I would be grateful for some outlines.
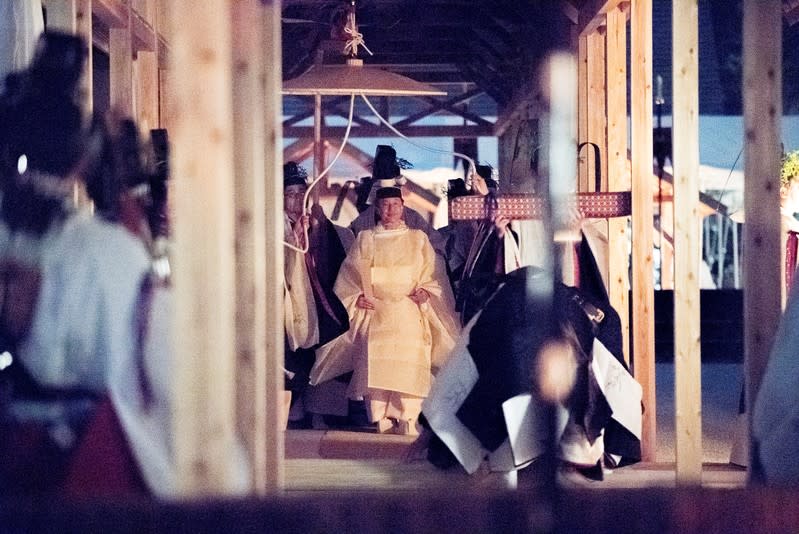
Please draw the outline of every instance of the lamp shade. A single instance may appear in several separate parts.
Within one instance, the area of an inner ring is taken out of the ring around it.
[[[305,73],[283,83],[283,95],[340,95],[363,94],[369,96],[445,96],[446,92],[395,73],[376,68],[365,67],[361,59],[348,59],[345,65],[315,65]]]

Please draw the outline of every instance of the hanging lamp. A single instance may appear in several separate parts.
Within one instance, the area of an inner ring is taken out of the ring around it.
[[[316,64],[303,74],[293,79],[284,82],[282,93],[286,95],[306,95],[341,96],[363,94],[369,96],[446,96],[446,92],[431,86],[392,72],[363,65],[363,60],[357,57],[358,46],[362,46],[371,55],[355,22],[355,4],[353,0],[348,10],[346,23],[342,32],[348,37],[343,52],[348,56],[344,65],[326,65]]]

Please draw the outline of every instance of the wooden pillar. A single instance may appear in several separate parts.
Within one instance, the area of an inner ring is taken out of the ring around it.
[[[587,51],[588,61],[587,65],[588,85],[587,120],[587,137],[579,141],[589,141],[595,143],[599,146],[600,158],[600,171],[602,175],[602,182],[597,189],[596,181],[594,156],[593,151],[586,148],[584,156],[588,165],[588,191],[596,191],[607,190],[607,112],[606,101],[607,95],[606,74],[605,25],[587,36]],[[606,265],[601,268],[606,269]]]
[[[166,11],[167,9],[162,1],[155,4],[155,24],[157,40],[158,77],[159,99],[159,127],[171,130],[172,116],[175,107],[172,103],[172,97],[169,80],[170,78],[168,67],[169,64],[167,43],[172,42],[168,34],[169,29]]]
[[[588,140],[588,124],[589,106],[588,85],[589,87],[588,64],[589,59],[588,52],[588,37],[585,35],[580,35],[577,40],[577,59],[578,77],[577,100],[577,139],[578,143]],[[588,155],[590,151],[586,150],[578,155],[578,179],[577,188],[578,192],[587,192],[591,190],[589,183],[590,176]]]
[[[254,493],[262,495],[266,492],[266,444],[267,428],[265,419],[267,402],[266,385],[266,303],[265,296],[267,245],[265,226],[264,140],[262,35],[261,6],[259,0],[241,0],[232,4],[233,50],[233,139],[236,152],[235,165],[236,255],[236,282],[237,426],[250,458]]]
[[[679,485],[701,485],[702,467],[700,309],[699,267],[701,260],[700,216],[698,194],[699,190],[698,65],[698,0],[674,0],[672,8],[673,44],[673,123],[672,134],[674,179],[674,274],[675,410],[676,477]]]
[[[148,135],[150,129],[159,128],[159,74],[157,52],[147,51],[139,51],[133,65],[133,78],[135,82],[134,100],[135,104],[135,115],[139,129],[143,134]]]
[[[322,138],[322,131],[324,119],[324,115],[322,112],[322,96],[319,94],[314,94],[314,156],[313,160],[314,166],[313,180],[320,176],[325,167],[325,154],[326,152],[324,140]],[[319,204],[319,187],[314,187],[311,193],[313,204]],[[324,183],[328,182],[325,178]]]
[[[93,64],[92,45],[93,41],[92,24],[92,0],[44,0],[43,4],[47,10],[47,27],[83,36],[88,48],[87,60],[80,85],[82,105],[87,114],[91,115],[93,107],[93,87],[92,78]]]
[[[265,296],[267,305],[266,366],[266,390],[267,400],[265,421],[267,429],[266,440],[266,491],[278,491],[284,487],[284,437],[282,417],[284,348],[283,285],[283,248],[282,145],[282,61],[281,0],[262,0],[264,12],[263,20],[264,34],[263,42],[264,82],[265,167],[266,207],[265,233],[271,246],[267,251]]]
[[[628,154],[627,127],[627,69],[626,14],[622,9],[618,8],[608,11],[607,18],[606,46],[607,82],[607,175],[608,191],[629,191],[631,187],[630,175],[627,169]],[[621,320],[622,344],[625,361],[630,362],[630,350],[629,331],[630,327],[629,304],[629,254],[628,245],[629,237],[627,232],[629,217],[609,219],[608,224],[608,288],[611,304],[618,312]]]
[[[654,328],[653,247],[652,164],[653,160],[652,29],[652,0],[638,0],[631,3],[631,160],[633,182],[632,193],[632,244],[632,305],[633,361],[634,376],[642,386],[645,411],[643,416],[642,443],[643,461],[656,461],[656,406]]]
[[[110,81],[110,107],[128,117],[134,117],[133,94],[133,55],[130,16],[130,7],[128,7],[128,22],[126,26],[117,28],[113,27],[109,29],[109,59]]]
[[[744,253],[744,324],[745,372],[747,411],[751,413],[768,360],[773,341],[781,315],[781,303],[780,252],[781,246],[779,201],[781,116],[782,112],[782,28],[781,3],[746,0],[744,4],[743,23],[743,57],[744,149],[745,171],[744,202],[746,218],[743,247]]]
[[[230,3],[224,0],[171,0],[169,4],[171,46],[170,62],[176,108],[170,137],[174,164],[172,173],[174,230],[173,283],[175,298],[172,428],[173,449],[178,472],[179,491],[185,497],[194,497],[231,494],[234,488],[235,404],[235,348],[234,305],[235,297],[234,172],[231,90],[231,64],[232,56]]]

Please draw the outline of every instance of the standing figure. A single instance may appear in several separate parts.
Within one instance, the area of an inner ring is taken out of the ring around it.
[[[436,254],[424,232],[407,227],[402,218],[404,205],[400,189],[393,186],[377,190],[376,203],[379,222],[375,228],[361,231],[342,266],[334,288],[349,313],[350,329],[346,334],[319,350],[310,383],[319,383],[350,370],[354,371],[347,395],[353,399],[365,398],[369,420],[378,424],[378,431],[386,432],[392,429],[401,434],[416,434],[415,423],[421,409],[421,403],[430,389],[433,370],[441,366],[454,345],[459,329],[454,310],[454,300],[448,283],[442,258]]]
[[[497,211],[496,206],[499,187],[497,181],[492,178],[492,167],[485,165],[476,165],[477,175],[483,179],[488,193],[484,198],[487,205],[487,217],[479,221],[456,221],[448,248],[452,278],[456,289],[456,306],[464,326],[485,303],[487,299],[497,288],[500,280],[505,274],[520,267],[521,263],[518,244],[518,236],[510,229],[510,219]],[[453,191],[450,197],[461,196],[466,188],[452,183]]]
[[[351,223],[349,227],[356,236],[362,230],[374,228],[380,220],[375,205],[376,191],[383,187],[400,187],[405,184],[406,180],[401,174],[401,168],[398,163],[395,149],[387,145],[378,145],[375,154],[372,177],[363,179],[360,187],[356,204],[360,214]],[[435,251],[443,257],[445,253],[445,239],[423,216],[414,210],[407,207],[403,207],[402,219],[409,228],[422,230],[428,237]]]
[[[314,349],[347,331],[349,324],[346,310],[332,290],[341,264],[354,238],[350,230],[335,225],[327,219],[319,205],[312,206],[310,215],[305,213],[303,203],[307,189],[305,171],[294,162],[284,164],[284,203],[285,241],[294,247],[285,247],[285,307],[287,388],[292,392],[292,409],[289,417],[293,424],[301,421],[300,426],[310,423],[320,426],[319,416],[315,421],[306,421],[306,414],[348,416],[348,402],[345,395],[346,383],[339,380],[317,387],[308,387],[308,376],[315,359]],[[307,253],[299,252],[307,247]]]

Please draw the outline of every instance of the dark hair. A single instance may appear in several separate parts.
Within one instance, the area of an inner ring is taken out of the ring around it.
[[[8,75],[0,101],[0,172],[3,197],[0,214],[12,231],[25,230],[38,234],[43,233],[56,218],[64,214],[64,199],[42,193],[41,187],[37,187],[37,175],[46,175],[48,180],[58,180],[66,177],[75,167],[83,154],[86,140],[82,111],[78,102],[78,85],[87,51],[86,45],[80,37],[58,32],[47,32],[40,37],[34,58],[28,69]],[[27,168],[18,170],[18,163],[24,159]],[[20,178],[25,171],[31,173],[24,179]]]
[[[119,206],[120,197],[123,192],[138,185],[148,184],[149,176],[144,172],[137,127],[131,119],[122,119],[115,123],[113,118],[110,124],[104,121],[96,121],[94,134],[100,146],[99,152],[94,159],[93,164],[86,173],[85,178],[87,193],[93,202],[98,213],[107,220],[117,221],[120,213]]]

